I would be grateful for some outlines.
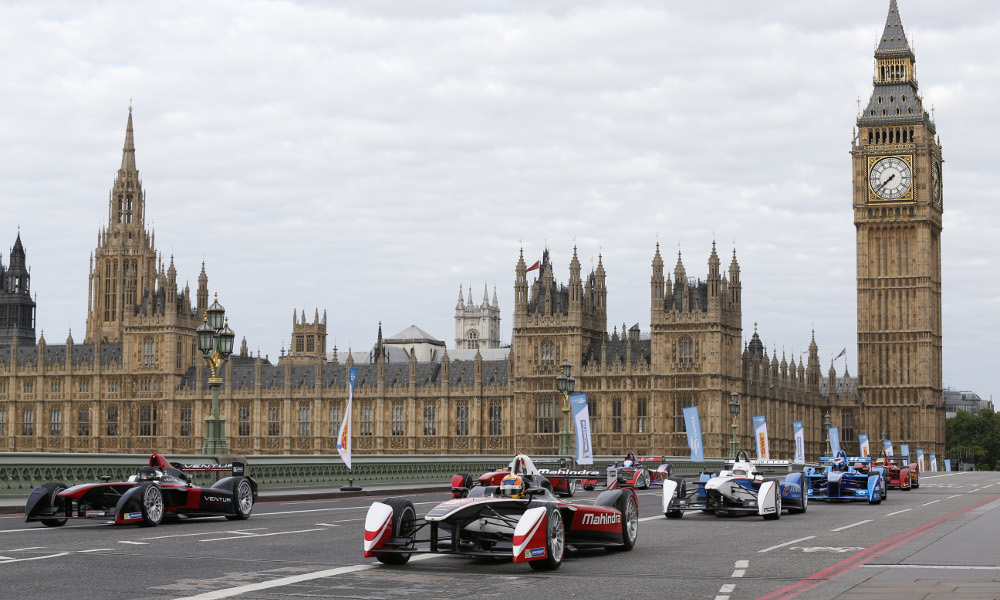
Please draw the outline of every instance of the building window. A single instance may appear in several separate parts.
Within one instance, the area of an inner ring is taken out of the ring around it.
[[[189,404],[181,405],[180,412],[180,428],[179,433],[181,437],[189,437],[193,436],[193,407]]]
[[[310,421],[311,413],[311,407],[307,404],[302,404],[299,406],[298,417],[298,437],[309,437],[311,434],[311,425]]]
[[[401,436],[405,435],[405,410],[403,402],[392,402],[392,436]]]
[[[280,408],[277,402],[271,402],[268,407],[268,437],[275,437],[280,436]]]
[[[239,404],[237,413],[238,419],[237,433],[238,437],[249,437],[251,433],[251,408],[248,402]]]
[[[536,433],[555,433],[554,402],[552,399],[541,399],[536,401]]]
[[[841,444],[842,448],[849,443],[852,447],[855,439],[856,440],[853,423],[853,413],[846,411],[841,414],[841,421],[840,438],[847,442]],[[855,455],[860,455],[860,450],[859,452]]]
[[[494,400],[489,402],[488,417],[488,434],[491,436],[499,436],[503,435],[503,419],[502,402]]]
[[[54,408],[50,410],[50,430],[49,435],[54,437],[61,436],[62,413],[60,408]]]
[[[143,365],[154,365],[154,354],[155,346],[154,342],[152,338],[145,338],[143,345]]]
[[[149,405],[144,405],[140,407],[139,416],[139,436],[143,436],[147,437],[157,435],[157,410],[155,406]]]
[[[423,418],[424,419],[423,426],[424,436],[436,436],[436,411],[437,405],[433,402],[429,402],[424,405]]]
[[[83,408],[78,410],[77,429],[77,436],[90,436],[90,412],[89,408]]]
[[[639,398],[637,401],[637,433],[648,433],[648,425],[647,421],[648,415],[648,400],[645,398]]]
[[[296,337],[296,353],[300,353],[304,352],[304,337],[300,335]]]
[[[106,435],[114,437],[119,435],[119,416],[117,407],[112,407],[107,409],[106,428]]]
[[[306,351],[311,353],[315,351],[315,337],[311,335],[306,338]]]
[[[622,433],[622,401],[619,397],[612,400],[612,433]]]
[[[7,382],[5,381],[0,381],[0,394],[6,394],[7,392]]]
[[[359,404],[359,426],[358,435],[365,436],[373,436],[373,406],[371,401],[364,401]]]
[[[88,381],[83,381],[79,382],[79,392],[84,393],[89,393],[90,391],[90,382]]]
[[[465,436],[469,435],[469,405],[467,401],[459,401],[456,406],[456,435],[461,436]]]
[[[467,338],[467,349],[479,349],[479,342],[478,335],[476,331],[469,331]]]
[[[51,383],[50,388],[51,393],[61,393],[61,382],[55,381]]]
[[[119,385],[117,381],[112,381],[108,383],[108,392],[111,393],[118,393],[119,389]]]
[[[339,433],[339,429],[342,424],[342,420],[341,403],[336,402],[331,405],[329,411],[329,436],[336,438]]]
[[[675,400],[674,425],[674,431],[679,433],[682,432],[686,432],[686,422],[684,418],[683,409],[687,407],[695,406],[696,404],[694,400],[691,397],[685,396]]]
[[[33,394],[33,383],[31,382],[24,382],[23,386],[23,390],[24,394]]]
[[[34,408],[27,408],[23,410],[22,417],[22,427],[21,436],[34,436]]]
[[[183,365],[182,361],[183,359],[183,348],[182,341],[178,340],[176,343],[176,368],[181,369]]]
[[[689,365],[693,363],[693,343],[691,338],[684,336],[679,342],[678,360],[681,365]]]
[[[550,364],[554,363],[555,359],[554,345],[552,341],[546,339],[541,346],[541,360],[542,364]]]
[[[7,411],[6,407],[0,407],[0,437],[7,436]]]

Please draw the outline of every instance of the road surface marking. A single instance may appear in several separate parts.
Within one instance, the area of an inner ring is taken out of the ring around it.
[[[720,593],[731,593],[735,588],[735,584],[725,584],[719,589]]]
[[[113,549],[109,548],[95,548],[97,549],[92,549],[77,551],[79,553],[90,553],[95,552],[110,551]]]
[[[832,532],[837,532],[852,528],[858,526],[862,525],[866,523],[872,522],[872,520],[864,520],[852,524],[829,530]]]
[[[204,531],[199,533],[175,534],[158,536],[146,537],[141,539],[147,540],[151,540],[183,537],[200,536],[211,535],[216,534],[216,532]],[[228,533],[262,530],[267,528],[262,527],[260,528],[247,528],[230,532]]]
[[[842,553],[854,551],[864,550],[864,547],[791,547],[792,550],[798,549],[806,553],[825,552]]]
[[[739,560],[741,561],[736,561],[735,566],[737,568],[748,568],[749,564],[749,560]]]
[[[946,498],[946,499],[957,498],[955,497],[960,497],[960,494],[956,494],[958,495],[953,495]]]
[[[280,535],[293,534],[320,531],[325,531],[325,528],[312,528],[312,529],[289,531],[278,532],[258,534],[248,534],[228,537],[204,539],[197,541],[204,542],[221,541],[237,539],[251,539],[257,537],[266,537]]]
[[[939,499],[937,500],[932,501],[922,504],[922,506],[925,506],[936,503],[942,501]]]
[[[657,516],[653,516],[655,517],[648,517],[640,518],[639,521],[642,522],[658,519],[662,519],[664,517]]]
[[[935,569],[958,570],[1000,570],[1000,566],[947,565],[926,565],[904,564],[864,564],[860,567],[871,568],[876,568],[889,569],[887,568],[900,569],[908,568],[917,569]]]
[[[132,541],[125,541],[119,540],[118,543],[126,544],[139,545],[148,545],[148,542]]]
[[[892,516],[913,510],[908,508],[909,509],[905,509],[886,514],[885,516]]]
[[[758,551],[758,553],[763,553],[768,552],[772,550],[791,545],[795,543],[812,539],[817,536],[809,536],[797,539],[769,547]]]
[[[337,527],[340,525],[333,523],[334,524],[328,523],[317,523],[315,524],[319,526],[332,527]]]
[[[26,547],[22,548],[18,548],[10,550],[8,551],[11,552],[23,551],[32,550],[37,550],[44,549],[47,547]]]
[[[68,552],[62,552],[62,553],[40,556],[24,558],[12,558],[4,560],[0,560],[0,564],[5,564],[17,562],[31,561],[35,560],[39,560],[64,556],[68,554]]]
[[[744,576],[746,571],[745,569],[735,569],[731,576],[733,578],[739,578]]]

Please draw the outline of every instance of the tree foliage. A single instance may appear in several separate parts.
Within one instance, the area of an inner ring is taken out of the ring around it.
[[[988,409],[984,409],[977,413],[959,410],[955,417],[946,421],[946,448],[947,456],[953,463],[964,462],[976,463],[976,469],[995,470],[1000,466],[1000,414]]]

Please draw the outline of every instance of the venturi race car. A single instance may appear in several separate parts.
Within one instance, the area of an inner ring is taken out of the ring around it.
[[[919,488],[919,467],[918,463],[908,463],[903,459],[900,465],[887,456],[885,450],[880,450],[879,455],[875,462],[876,467],[880,466],[885,468],[886,476],[886,487],[890,489],[899,489],[903,491]]]
[[[630,451],[622,462],[607,466],[607,483],[608,489],[627,487],[646,489],[653,485],[661,485],[663,481],[671,476],[673,471],[672,464],[665,462],[664,456],[638,456]],[[593,490],[599,482],[595,479],[585,479],[582,483],[585,490]]]
[[[518,453],[507,467],[483,474],[475,481],[469,473],[461,472],[453,476],[452,483],[452,498],[462,498],[468,495],[471,489],[477,486],[498,486],[503,478],[510,474],[522,474],[532,476],[540,476],[539,485],[560,496],[571,497],[575,494],[578,482],[585,473],[596,477],[599,473],[595,471],[574,471],[563,469],[557,469],[537,468],[533,460],[527,455]],[[563,464],[563,461],[547,461],[547,463],[556,463]]]
[[[782,508],[790,512],[805,513],[808,505],[808,496],[803,493],[803,473],[788,473],[789,461],[783,460],[751,460],[745,451],[740,451],[735,461],[729,461],[718,475],[703,473],[698,480],[688,484],[683,478],[671,477],[663,482],[662,509],[667,518],[681,518],[685,511],[694,510],[721,515],[757,514],[767,520],[780,519]],[[765,468],[771,473],[781,471],[788,474],[783,481],[765,475]]]
[[[147,527],[156,526],[165,519],[183,515],[189,517],[223,516],[231,520],[248,519],[258,495],[258,482],[245,474],[246,466],[240,462],[229,465],[169,463],[162,454],[152,454],[147,466],[140,467],[137,474],[130,477],[127,482],[110,482],[111,476],[101,476],[102,483],[82,484],[67,488],[66,484],[59,482],[49,482],[37,487],[30,493],[25,505],[25,521],[38,522],[50,527],[62,526],[70,519],[96,518],[113,519],[116,524],[134,524]],[[209,488],[195,487],[186,473],[196,471],[222,472],[231,470],[232,475],[219,480]]]
[[[844,451],[840,451],[835,457],[823,457],[819,458],[820,468],[805,467],[805,475],[808,497],[814,500],[865,500],[871,504],[879,504],[886,496],[886,469],[881,466],[871,467],[871,457],[848,457]]]
[[[558,500],[544,484],[542,475],[507,473],[498,485],[474,486],[465,497],[448,500],[431,509],[423,518],[417,518],[413,502],[404,498],[391,498],[373,503],[367,514],[364,535],[364,555],[392,565],[403,565],[416,553],[442,553],[477,557],[512,558],[514,563],[528,562],[534,570],[550,570],[560,567],[566,549],[602,547],[615,550],[631,550],[636,542],[639,522],[637,496],[633,489],[609,490],[599,495],[594,505],[578,505]]]

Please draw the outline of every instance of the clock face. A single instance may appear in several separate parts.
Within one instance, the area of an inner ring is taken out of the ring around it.
[[[911,172],[909,166],[901,159],[897,157],[886,157],[876,162],[871,170],[869,180],[872,191],[882,199],[891,200],[897,199],[904,195],[909,189],[911,184]]]
[[[931,174],[932,180],[932,189],[933,199],[935,203],[941,203],[941,189],[942,185],[941,180],[941,169],[939,163],[935,162],[933,166]]]

